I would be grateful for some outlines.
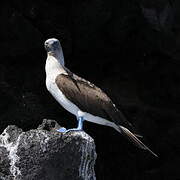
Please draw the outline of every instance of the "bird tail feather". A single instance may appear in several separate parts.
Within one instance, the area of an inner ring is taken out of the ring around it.
[[[142,149],[149,151],[150,153],[156,157],[158,157],[157,154],[156,154],[151,150],[137,138],[136,135],[135,135],[132,133],[126,128],[122,126],[118,126],[121,134],[134,144],[136,146]]]

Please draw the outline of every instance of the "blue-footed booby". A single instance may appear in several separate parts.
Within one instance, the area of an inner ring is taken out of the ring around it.
[[[142,149],[147,150],[156,157],[157,155],[138,139],[138,136],[131,130],[132,125],[127,121],[122,113],[117,108],[110,98],[99,88],[90,82],[78,76],[65,67],[64,57],[61,45],[58,39],[52,38],[45,41],[45,48],[47,52],[47,58],[45,67],[46,75],[46,85],[47,89],[51,94],[58,102],[61,106],[71,113],[75,115],[78,121],[78,127],[76,128],[67,130],[64,128],[57,130],[64,133],[70,131],[79,130],[83,130],[83,122],[84,120],[102,125],[109,126],[113,128],[127,138],[137,146]]]

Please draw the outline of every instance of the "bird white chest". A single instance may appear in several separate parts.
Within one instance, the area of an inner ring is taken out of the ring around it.
[[[48,57],[46,61],[45,72],[46,70],[46,85],[47,89],[58,102],[61,106],[62,106],[68,111],[76,116],[78,115],[79,108],[68,100],[60,90],[56,84],[56,82],[55,81],[57,76],[62,73],[65,73],[65,71],[61,66],[57,60],[53,57]]]

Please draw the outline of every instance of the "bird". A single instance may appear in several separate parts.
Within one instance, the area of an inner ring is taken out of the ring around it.
[[[120,110],[116,106],[108,96],[105,92],[92,83],[80,77],[69,70],[65,65],[64,57],[62,48],[61,44],[59,40],[55,38],[51,38],[44,41],[44,46],[47,52],[47,57],[45,66],[46,78],[46,88],[59,104],[66,110],[72,114],[77,118],[78,123],[77,128],[68,129],[64,128],[61,128],[56,131],[63,133],[66,133],[70,131],[83,131],[83,122],[87,121],[98,124],[111,127],[120,133],[129,140],[135,145],[140,148],[148,151],[154,156],[159,157],[142,142],[132,129],[132,124],[128,121]]]

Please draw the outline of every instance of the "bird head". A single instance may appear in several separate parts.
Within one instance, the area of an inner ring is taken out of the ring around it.
[[[58,39],[52,38],[48,39],[47,39],[44,44],[46,50],[48,54],[48,55],[53,56],[58,60],[60,64],[64,66],[64,58],[62,48],[60,43]]]
[[[52,38],[47,40],[46,40],[44,44],[45,48],[47,52],[48,53],[52,54],[56,54],[57,52],[61,51],[61,45],[58,39]]]

